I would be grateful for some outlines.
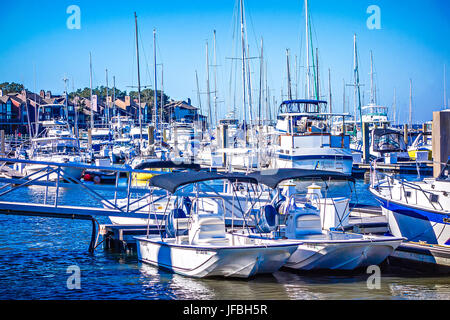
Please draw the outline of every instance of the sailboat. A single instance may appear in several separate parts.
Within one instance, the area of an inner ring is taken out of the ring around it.
[[[408,181],[396,177],[378,172],[375,168],[371,173],[371,184],[369,190],[381,206],[383,213],[387,218],[390,230],[393,235],[406,237],[410,241],[421,242],[432,245],[450,246],[450,158],[441,173],[437,178],[426,178],[420,181]]]

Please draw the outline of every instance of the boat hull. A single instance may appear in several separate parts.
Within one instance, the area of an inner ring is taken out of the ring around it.
[[[383,237],[384,239],[357,240],[351,241],[340,241],[331,243],[321,242],[304,242],[291,256],[285,265],[286,268],[309,271],[312,270],[351,270],[372,265],[377,265],[381,263],[399,246],[403,238]]]
[[[420,208],[394,201],[385,199],[374,193],[375,197],[380,203],[384,215],[386,216],[391,233],[395,236],[401,236],[406,238],[410,241],[421,242],[425,242],[429,244],[434,244],[450,246],[450,214],[440,213],[433,210],[428,210],[424,208]]]
[[[160,237],[154,238],[136,237],[138,245],[138,257],[140,261],[186,276],[199,278],[210,277],[220,277],[247,278],[259,274],[273,273],[279,269],[296,249],[297,244],[284,245],[238,246],[197,246],[177,245],[161,241]]]
[[[295,155],[290,155],[278,153],[276,161],[276,168],[296,168],[312,170],[324,170],[343,173],[343,174],[352,175],[353,158],[350,151],[347,152],[340,149],[317,150],[316,148],[309,150],[305,148],[300,155],[298,150]]]

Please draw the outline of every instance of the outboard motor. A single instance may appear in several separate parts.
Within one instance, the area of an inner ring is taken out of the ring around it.
[[[186,216],[185,212],[181,209],[173,209],[169,214],[167,217],[166,229],[165,230],[167,239],[168,238],[174,238],[177,236],[178,230],[177,223],[176,219],[182,219],[186,218]],[[187,228],[186,231],[187,233]]]
[[[269,233],[273,231],[277,228],[277,219],[278,213],[274,206],[270,205],[266,205],[262,207],[261,208],[261,209],[256,211],[255,214],[256,229],[261,233]]]
[[[182,203],[186,213],[187,213],[188,217],[191,213],[192,205],[192,202],[190,198],[188,197],[183,197],[182,199]]]

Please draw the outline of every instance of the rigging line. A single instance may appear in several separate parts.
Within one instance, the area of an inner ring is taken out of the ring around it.
[[[144,41],[142,40],[141,29],[138,29],[138,31],[139,39],[141,43],[140,48],[142,49],[146,65],[146,74],[148,78],[147,81],[149,80],[150,85],[151,83],[152,76],[150,74],[149,66],[147,57],[144,45]],[[142,91],[141,92],[142,94]]]
[[[259,42],[257,38],[254,25],[251,13],[250,12],[249,10],[248,14],[250,21],[251,26],[252,28],[254,39],[256,46],[257,52],[260,52]],[[248,40],[247,38],[247,42],[248,44]]]

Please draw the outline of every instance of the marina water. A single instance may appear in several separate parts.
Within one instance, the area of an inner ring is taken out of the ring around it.
[[[368,285],[370,275],[364,270],[348,273],[294,273],[282,270],[272,275],[258,276],[248,280],[218,279],[194,279],[170,273],[139,262],[136,255],[106,251],[100,246],[93,255],[88,253],[92,224],[87,221],[0,215],[0,299],[36,299],[51,300],[74,299],[100,300],[122,299],[179,300],[194,299],[213,300],[236,299],[240,300],[345,299],[450,299],[450,276],[440,276],[432,274],[421,274],[408,270],[384,266],[381,270],[381,281],[378,289],[370,289]],[[8,195],[10,201],[44,197],[45,187],[21,188]],[[378,205],[367,190],[368,185],[359,179],[356,185],[357,191],[352,200],[361,204]],[[61,189],[61,204],[77,205],[79,201],[79,189]],[[72,289],[69,284],[74,266],[80,270],[80,289]],[[343,188],[334,186],[330,188],[330,193],[349,192]],[[98,220],[102,224],[110,224],[107,218]]]

